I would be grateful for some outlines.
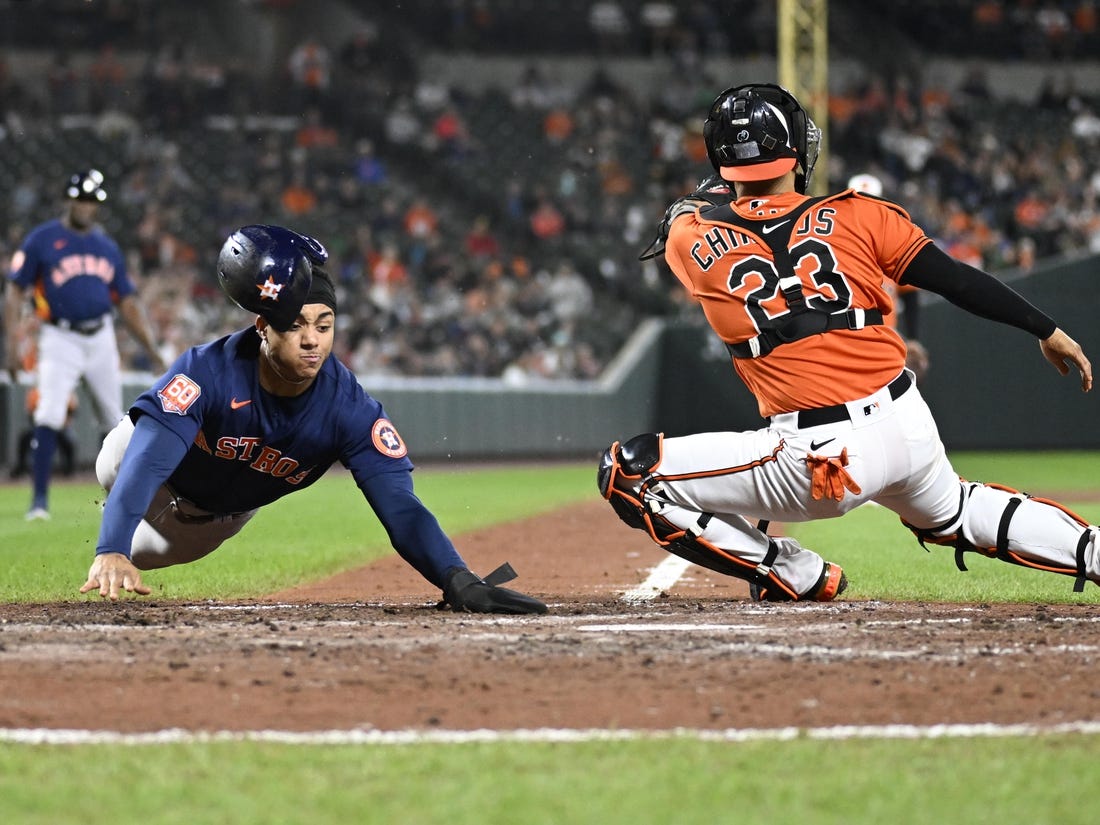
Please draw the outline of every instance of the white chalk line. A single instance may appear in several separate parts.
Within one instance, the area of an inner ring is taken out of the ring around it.
[[[972,724],[839,726],[816,728],[699,729],[679,728],[664,730],[628,729],[566,729],[551,728],[500,730],[426,730],[412,729],[389,731],[353,729],[344,730],[294,731],[267,730],[251,731],[194,731],[176,728],[149,732],[129,733],[101,730],[29,728],[25,729],[0,729],[0,743],[31,745],[132,745],[198,744],[244,742],[296,745],[344,746],[351,745],[385,746],[426,744],[511,743],[580,743],[602,741],[644,741],[677,739],[729,743],[805,740],[833,741],[852,740],[903,740],[1053,736],[1060,735],[1100,735],[1100,721],[1081,721],[1054,725],[980,723]]]
[[[644,582],[625,592],[621,599],[628,603],[634,603],[652,600],[674,585],[692,564],[686,560],[676,555],[669,555],[652,569]]]

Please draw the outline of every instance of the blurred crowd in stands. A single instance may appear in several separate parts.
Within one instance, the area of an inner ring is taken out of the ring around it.
[[[654,55],[691,47],[712,53],[775,54],[778,3],[753,0],[556,0],[552,4],[533,0],[404,0],[399,4],[372,4],[369,13],[388,27],[405,22],[427,48],[497,54]],[[869,24],[886,24],[902,32],[927,55],[973,56],[1007,60],[1093,59],[1100,51],[1100,8],[1095,0],[924,0],[918,3],[884,3],[879,0],[832,0],[828,16],[839,19],[848,13],[865,24],[857,36],[867,36]],[[74,48],[109,41],[124,49],[143,48],[163,34],[174,5],[188,7],[182,23],[200,16],[217,16],[218,0],[6,0],[14,19],[7,21],[13,46]],[[340,5],[339,0],[238,0],[241,6],[278,11],[309,6],[318,18],[325,14],[325,6]]]
[[[521,80],[471,94],[451,78],[426,75],[416,57],[419,48],[489,49],[488,43],[523,43],[525,2],[499,0],[449,0],[443,15],[426,0],[406,0],[402,17],[424,40],[393,36],[389,20],[366,20],[334,42],[304,31],[280,54],[278,72],[258,73],[236,57],[211,57],[148,18],[156,4],[115,0],[117,40],[105,36],[92,58],[75,62],[69,49],[55,49],[41,89],[18,83],[0,54],[0,168],[10,183],[0,200],[0,252],[6,260],[31,225],[56,215],[62,185],[77,167],[98,166],[108,177],[104,222],[125,249],[170,359],[184,348],[248,323],[215,286],[214,262],[224,236],[244,223],[280,223],[317,236],[329,249],[342,300],[336,354],[360,375],[494,376],[518,383],[545,378],[594,378],[645,316],[697,316],[660,261],[638,262],[667,204],[709,174],[700,122],[709,100],[731,83],[757,78],[713,77],[706,71],[704,55],[740,36],[762,51],[774,40],[774,19],[759,11],[769,3],[575,2],[589,28],[575,35],[597,54],[665,54],[672,67],[665,82],[646,96],[632,91],[598,65],[583,84],[567,84],[533,56]],[[1039,97],[1026,105],[993,96],[979,63],[950,89],[931,86],[909,73],[878,76],[834,93],[829,102],[830,190],[840,189],[852,173],[871,173],[949,253],[992,271],[1033,266],[1042,257],[1100,247],[1100,102],[1078,92],[1056,67]],[[1004,57],[1098,53],[1093,2],[938,2],[937,13],[910,20],[909,4],[887,4],[893,20],[946,45],[951,33],[988,25],[989,37],[968,37],[966,45]],[[1057,11],[1066,19],[1064,35],[1035,25]],[[755,22],[740,32],[729,26],[731,6]],[[133,369],[146,366],[122,335],[123,352]],[[136,53],[121,33],[155,46]],[[544,46],[556,31],[543,27]]]

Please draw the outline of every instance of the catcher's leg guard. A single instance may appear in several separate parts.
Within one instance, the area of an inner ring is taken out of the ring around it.
[[[602,453],[597,474],[597,483],[601,494],[625,523],[634,528],[649,530],[645,509],[642,504],[642,483],[660,461],[661,435],[649,433],[637,436],[622,444],[615,442]],[[661,542],[655,535],[654,540]]]
[[[915,534],[923,547],[928,543],[954,547],[956,566],[963,571],[967,570],[963,557],[964,552],[975,552],[1013,564],[1075,577],[1074,592],[1082,592],[1086,580],[1100,581],[1100,559],[1098,555],[1098,528],[1057,502],[1029,495],[1001,485],[964,482],[960,486],[960,507],[956,516],[948,523],[929,529],[921,529],[903,521]]]
[[[677,525],[660,513],[668,505],[656,495],[660,490],[660,480],[653,475],[661,459],[662,435],[649,433],[637,436],[623,443],[616,442],[602,454],[596,480],[601,493],[624,522],[634,528],[644,530],[656,543],[675,555],[716,572],[748,581],[754,600],[785,601],[797,600],[801,597],[772,571],[772,567],[781,549],[774,539],[766,536],[767,550],[762,560],[756,563],[740,558],[704,538],[704,533],[715,517],[710,513],[699,513],[696,522],[687,529]],[[804,598],[815,598],[818,589],[816,585]],[[841,589],[838,580],[831,592],[834,598]]]

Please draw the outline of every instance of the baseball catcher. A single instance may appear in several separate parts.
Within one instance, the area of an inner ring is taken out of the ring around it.
[[[963,309],[1036,336],[1042,355],[1064,376],[1076,368],[1083,391],[1092,389],[1092,368],[1080,346],[1050,318],[996,278],[945,255],[896,203],[849,189],[821,198],[806,195],[820,145],[820,130],[790,92],[774,84],[750,84],[724,90],[711,104],[702,129],[715,176],[668,208],[654,245],[727,347],[735,371],[755,397],[768,425],[756,431],[705,433],[672,439],[650,432],[612,444],[602,455],[597,477],[599,490],[626,524],[642,530],[669,551],[711,569],[746,580],[754,601],[832,600],[844,592],[848,580],[841,568],[793,539],[766,534],[768,521],[796,522],[839,516],[870,500],[895,511],[921,542],[953,546],[960,569],[967,551],[1074,578],[1079,591],[1087,580],[1100,582],[1100,529],[1057,503],[1000,486],[962,480],[951,466],[931,415],[906,364],[906,341],[883,319],[893,307],[883,280],[936,292]]]

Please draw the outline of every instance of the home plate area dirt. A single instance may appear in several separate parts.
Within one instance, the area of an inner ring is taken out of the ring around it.
[[[461,553],[480,574],[508,560],[521,575],[512,585],[543,598],[552,606],[546,617],[498,617],[457,614],[435,608],[438,594],[395,556],[330,580],[245,603],[178,603],[130,597],[115,605],[95,599],[57,604],[0,606],[0,729],[77,729],[131,733],[167,730],[240,731],[610,729],[755,729],[848,726],[983,724],[1058,726],[1100,720],[1100,605],[959,605],[848,600],[832,604],[753,605],[743,584],[692,566],[672,587],[650,599],[624,599],[668,555],[619,523],[604,503],[596,500],[519,522],[455,537]]]

